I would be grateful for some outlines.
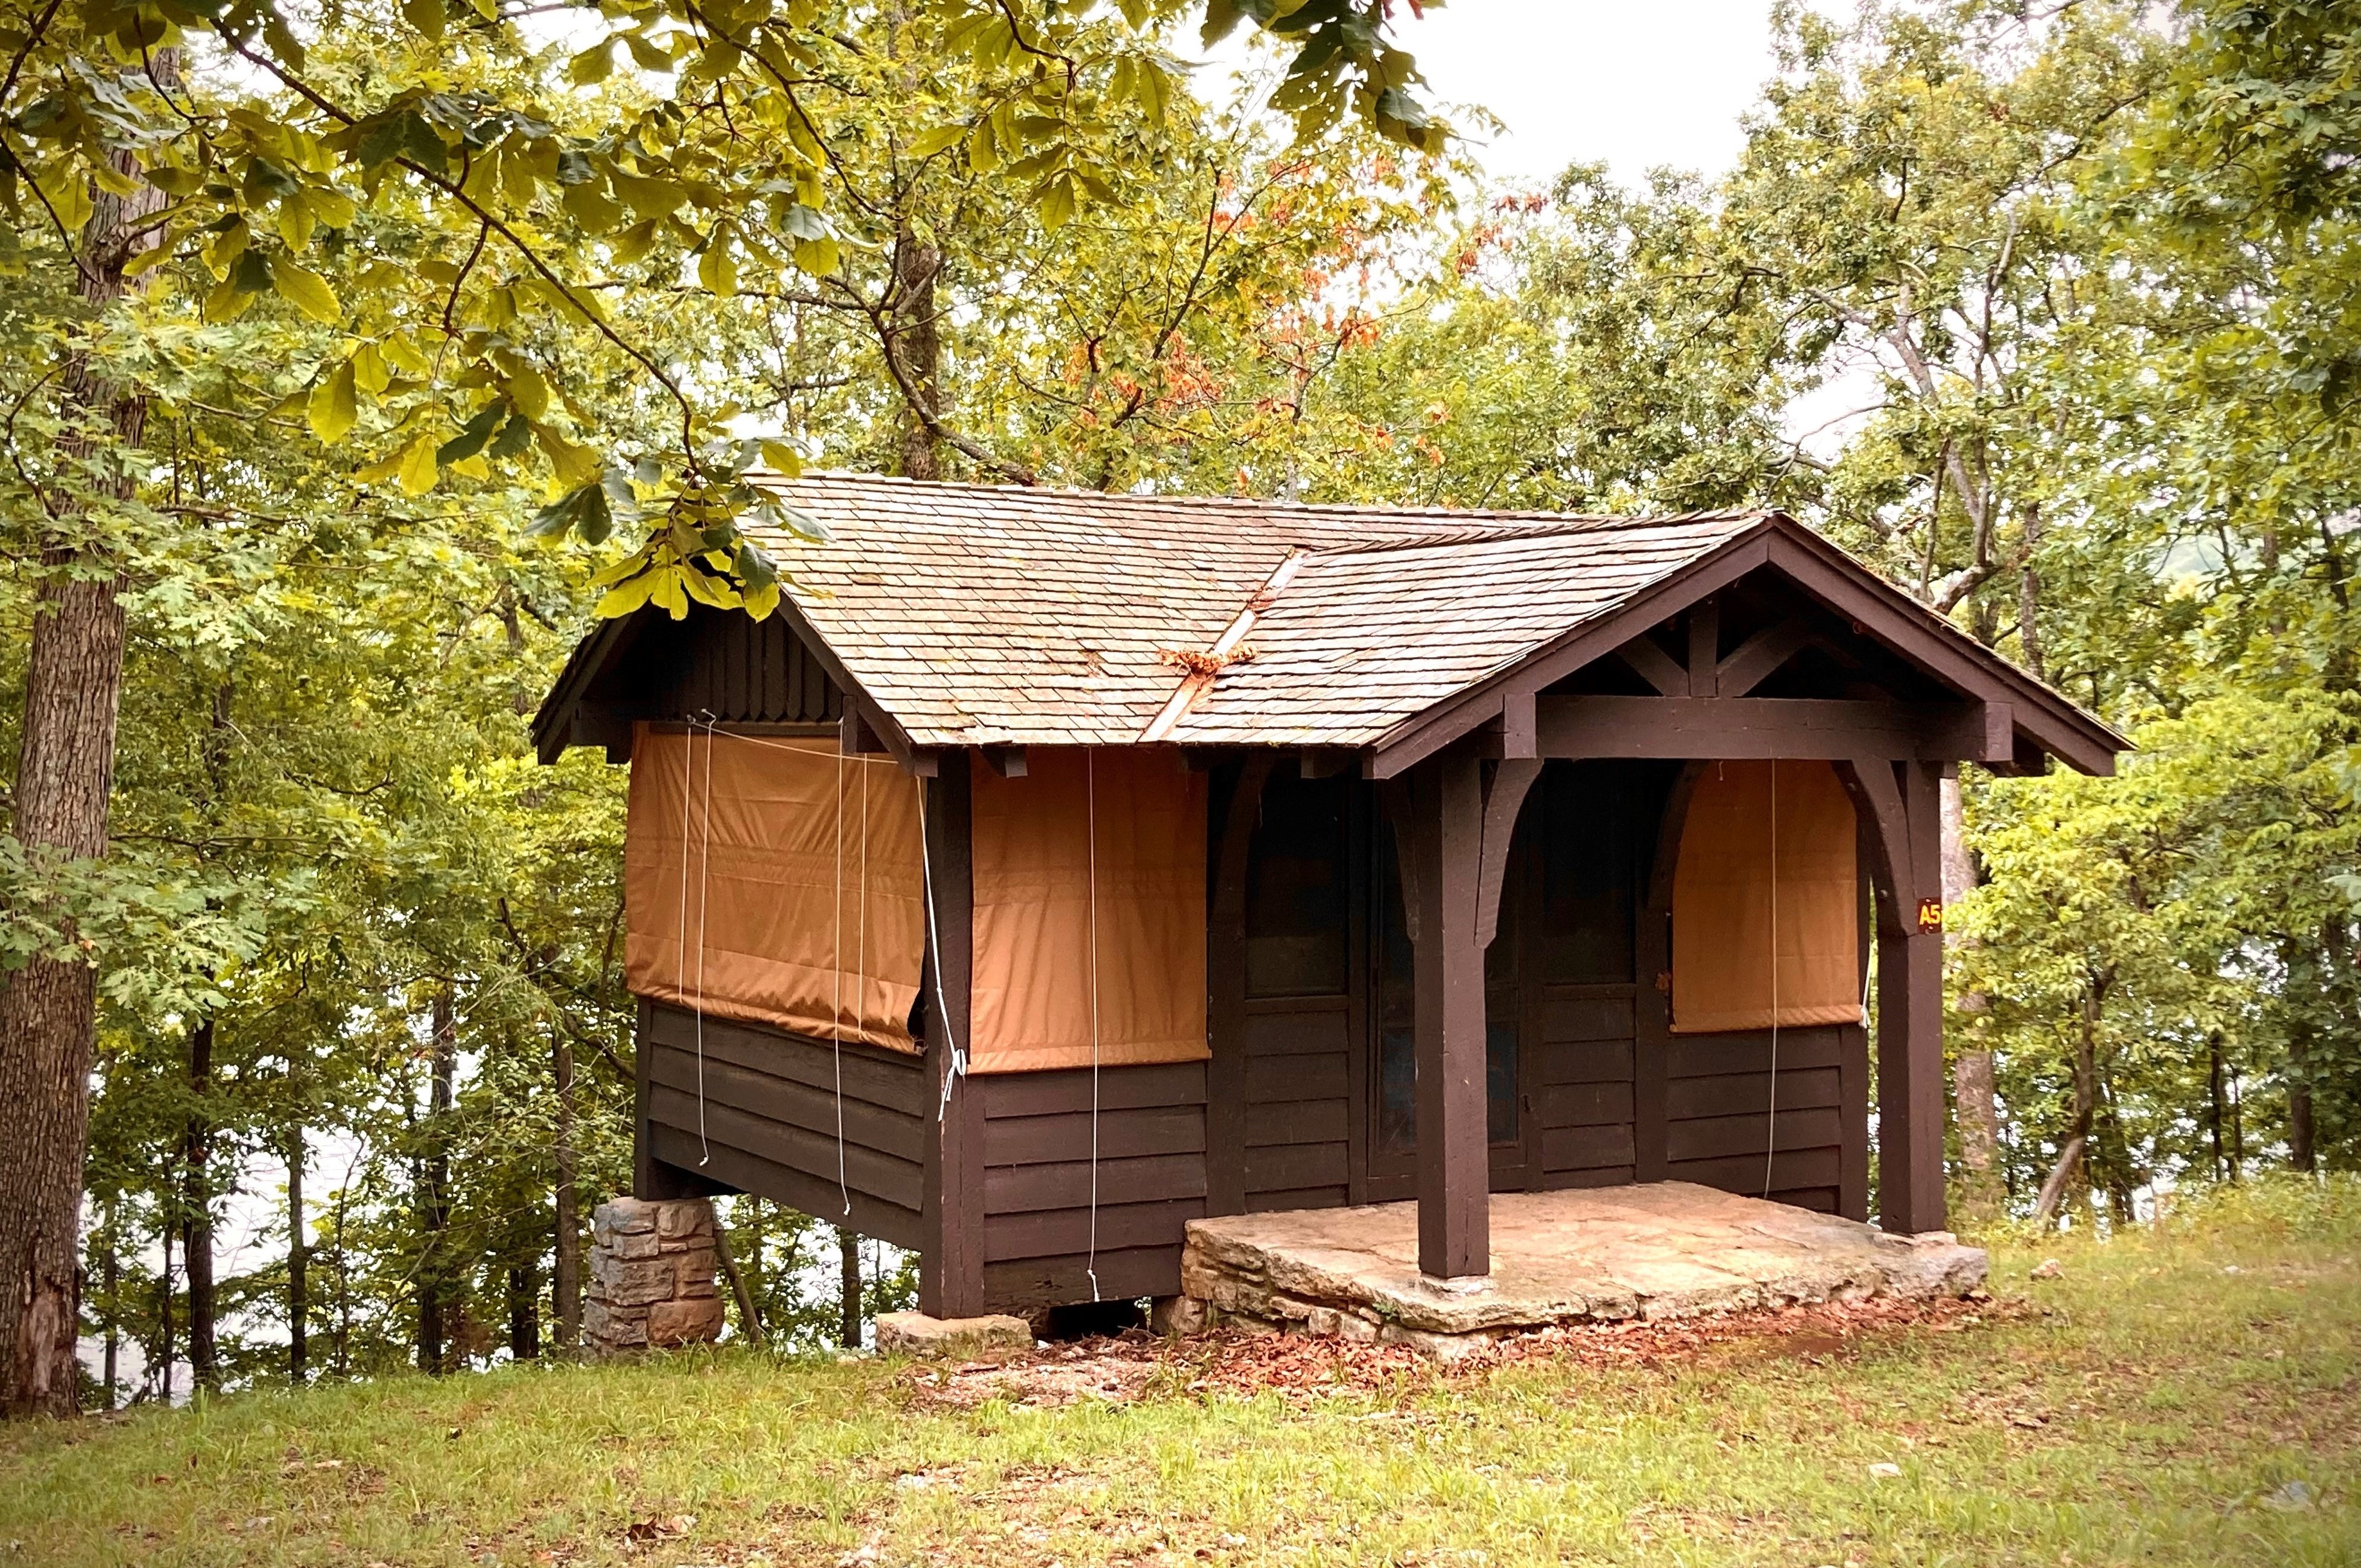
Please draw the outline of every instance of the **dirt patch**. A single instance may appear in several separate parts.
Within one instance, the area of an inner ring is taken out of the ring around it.
[[[1482,1344],[1446,1369],[1409,1347],[1290,1334],[1220,1332],[1191,1339],[1162,1340],[1137,1330],[1036,1351],[1005,1363],[910,1368],[903,1375],[913,1399],[924,1405],[972,1408],[998,1398],[1019,1408],[1058,1408],[1094,1399],[1123,1403],[1145,1398],[1277,1395],[1299,1402],[1343,1392],[1384,1390],[1436,1378],[1459,1378],[1503,1365],[1543,1362],[1604,1368],[1653,1365],[1723,1354],[1816,1359],[1847,1354],[1861,1337],[1907,1331],[1952,1332],[2038,1313],[2035,1306],[1984,1299],[1908,1301],[1882,1298],[1669,1321],[1555,1327]]]

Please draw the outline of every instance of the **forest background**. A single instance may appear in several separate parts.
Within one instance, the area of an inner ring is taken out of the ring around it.
[[[0,1024],[30,1030],[27,996],[95,996],[79,1248],[84,1405],[276,1380],[467,1367],[572,1343],[586,1215],[627,1182],[632,1009],[620,963],[621,774],[588,751],[536,766],[524,721],[592,614],[695,600],[765,611],[779,587],[735,528],[752,465],[1310,499],[1620,511],[1781,505],[2135,739],[2117,779],[1962,777],[1947,840],[1954,1173],[1962,1223],[2124,1224],[2153,1191],[2273,1165],[2351,1168],[2361,1155],[2361,713],[2351,582],[2361,543],[2361,9],[2348,3],[1872,4],[1852,16],[1774,12],[1775,68],[1730,173],[1623,183],[1579,164],[1540,190],[1491,184],[1467,140],[1483,112],[1432,110],[1371,4],[517,4],[511,0],[1,5],[0,291],[0,755],[21,756],[0,848]],[[907,1268],[803,1216],[742,1198],[724,1205],[745,1292],[775,1342],[815,1343],[862,1312],[906,1296]],[[115,620],[121,688],[95,840],[42,828],[40,738],[81,691],[37,630]],[[1180,63],[1244,19],[1259,85],[1218,94]],[[277,1216],[225,1266],[215,1239],[229,1217]],[[20,1087],[28,1034],[0,1042],[0,1089]]]

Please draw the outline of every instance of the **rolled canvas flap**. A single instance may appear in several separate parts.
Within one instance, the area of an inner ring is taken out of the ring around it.
[[[806,1035],[916,1051],[906,1023],[918,990],[925,937],[917,782],[886,761],[840,755],[835,740],[658,731],[642,723],[634,732],[626,846],[627,980],[633,993]]]
[[[1752,761],[1711,763],[1692,796],[1678,851],[1673,894],[1672,1029],[1678,1034],[1862,1022],[1856,824],[1852,805],[1833,766],[1824,762]],[[1773,1007],[1773,912],[1776,903],[1776,1014]],[[1775,766],[1776,825],[1772,821]]]
[[[1207,1058],[1205,946],[1206,785],[1167,749],[1034,749],[1029,753],[1027,777],[1008,779],[977,762],[972,767],[973,958],[969,1071],[982,1073],[1089,1067],[1093,1051],[1092,916],[1095,882],[1097,1062],[1105,1066],[1179,1062]]]

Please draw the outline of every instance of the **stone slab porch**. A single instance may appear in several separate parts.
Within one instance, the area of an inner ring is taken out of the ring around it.
[[[1966,1296],[1984,1280],[1988,1256],[1943,1232],[1899,1237],[1853,1221],[1681,1182],[1491,1195],[1491,1275],[1485,1280],[1438,1283],[1419,1273],[1416,1202],[1225,1216],[1190,1222],[1182,1266],[1183,1299],[1162,1316],[1176,1328],[1215,1322],[1411,1344],[1442,1357],[1505,1333],[1570,1323],[1673,1318],[1831,1300]]]

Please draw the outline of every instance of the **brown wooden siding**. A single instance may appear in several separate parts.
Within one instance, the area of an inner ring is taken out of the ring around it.
[[[1096,1141],[1096,1276],[1102,1299],[1177,1294],[1184,1225],[1207,1212],[1206,1070],[1203,1063],[1102,1069],[1097,1075],[1097,1113],[1093,1115],[1093,1075],[1088,1069],[979,1076],[962,1081],[954,1091],[980,1102],[983,1126],[983,1234],[984,1294],[991,1310],[1001,1311],[1090,1299],[1093,1134]]]
[[[1530,1079],[1532,1113],[1538,1119],[1538,1171],[1529,1184],[1538,1188],[1612,1185],[1632,1181],[1635,1160],[1633,1077],[1634,1053],[1633,988],[1630,985],[1552,985],[1543,986],[1539,1057]]]
[[[1766,1129],[1771,1125],[1772,1038],[1769,1031],[1673,1036],[1665,1058],[1666,1177],[1831,1212],[1843,1208],[1843,1169],[1850,1099],[1865,1104],[1865,1086],[1847,1082],[1852,1062],[1866,1060],[1862,1030],[1856,1025],[1784,1028],[1777,1036],[1776,1151],[1768,1165],[1769,1190],[1765,1192]]]
[[[1350,1201],[1351,1036],[1347,997],[1249,1000],[1245,1019],[1245,1207],[1250,1212],[1345,1205]]]
[[[933,1132],[920,1059],[861,1045],[833,1046],[779,1030],[707,1017],[701,1025],[702,1135],[699,1129],[699,1024],[689,1010],[651,1004],[640,1042],[649,1144],[654,1157],[680,1170],[787,1205],[906,1248],[922,1245],[920,1213],[925,1144]],[[841,1070],[841,1166],[838,1132]]]
[[[842,717],[842,697],[820,664],[778,614],[758,622],[740,612],[697,612],[683,622],[652,628],[649,635],[674,644],[661,654],[651,649],[635,659],[633,667],[656,672],[630,699],[636,717],[675,720],[710,714],[715,722],[763,723],[834,722]]]

